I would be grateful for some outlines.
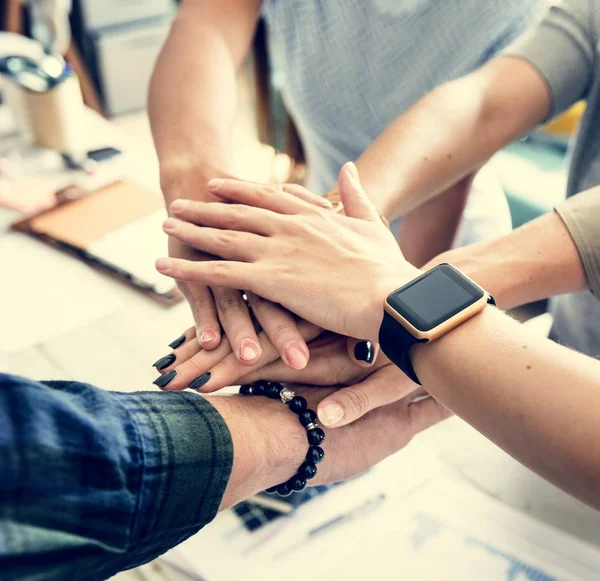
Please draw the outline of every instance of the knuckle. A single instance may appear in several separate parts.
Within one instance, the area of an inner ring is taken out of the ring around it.
[[[218,305],[221,312],[226,313],[237,310],[240,310],[242,306],[241,302],[241,298],[235,293],[223,293],[218,300]]]
[[[264,196],[271,196],[277,193],[277,190],[271,186],[267,185],[261,185],[258,190],[258,193]]]
[[[269,301],[260,296],[253,293],[249,293],[248,298],[253,310],[265,310],[269,305]]]
[[[370,409],[370,399],[365,390],[353,388],[345,390],[344,397],[346,400],[347,407],[358,417],[365,415]]]
[[[224,230],[219,233],[216,238],[216,243],[217,241],[218,246],[224,249],[229,247],[236,241],[237,237],[237,233],[233,231],[228,230]]]
[[[231,265],[226,262],[216,262],[212,267],[212,273],[213,277],[217,282],[216,286],[219,286],[217,281],[227,282],[231,275]]]
[[[236,204],[238,205],[233,205],[228,208],[228,212],[225,220],[225,224],[227,227],[235,229],[241,225],[245,220],[248,214],[249,208],[244,205]]]
[[[277,344],[286,343],[293,339],[296,339],[295,326],[293,323],[285,321],[281,321],[274,324],[269,330],[268,334],[272,341]]]

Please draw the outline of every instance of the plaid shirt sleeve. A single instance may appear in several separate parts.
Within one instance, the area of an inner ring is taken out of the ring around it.
[[[227,426],[216,410],[204,399],[192,393],[124,393],[106,392],[85,384],[69,382],[36,382],[0,373],[0,571],[9,579],[105,579],[120,571],[151,560],[196,532],[215,517],[229,478],[233,459],[232,441]]]

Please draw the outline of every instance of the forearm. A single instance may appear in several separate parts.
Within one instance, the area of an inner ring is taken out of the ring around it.
[[[77,552],[79,570],[95,570],[103,578],[152,559],[198,531],[214,518],[218,510],[232,505],[263,489],[290,479],[307,454],[306,432],[286,406],[268,399],[219,396],[204,399],[193,393],[109,393],[88,385],[69,382],[40,383],[0,374],[0,420],[7,420],[7,439],[0,440],[0,463],[4,469],[0,485],[0,514],[11,515],[9,520],[0,520],[0,568],[15,579],[41,572],[51,577],[61,578],[73,572],[72,552]],[[44,530],[43,537],[28,531]]]
[[[489,306],[483,312],[432,344],[414,347],[412,358],[415,369],[423,385],[439,402],[462,418],[517,459],[544,477],[585,502],[600,509],[600,433],[598,429],[600,418],[600,362],[533,335],[526,328]]]
[[[506,309],[564,293],[580,291],[588,287],[585,271],[576,245],[560,217],[552,212],[533,221],[498,239],[478,243],[444,253],[430,262],[426,268],[430,268],[442,262],[451,263],[469,276],[494,296],[500,308]]]
[[[364,187],[373,201],[389,219],[403,215],[450,187],[482,165],[498,149],[524,133],[545,117],[550,106],[548,91],[541,76],[527,62],[511,58],[500,58],[492,61],[476,72],[435,89],[393,122],[356,161]]]
[[[412,264],[419,268],[435,257],[452,248],[459,228],[472,184],[474,176],[470,175],[451,187],[447,191],[432,199],[408,213],[403,220],[398,239],[400,247],[406,259]]]
[[[168,202],[177,197],[204,199],[208,195],[205,189],[197,185],[213,177],[228,175],[232,167],[230,140],[237,104],[236,70],[239,65],[220,24],[214,22],[209,12],[192,0],[182,3],[168,39],[158,60],[151,82],[149,98],[149,115],[160,166],[161,185]]]
[[[286,481],[294,474],[306,455],[307,447],[305,432],[293,414],[279,402],[263,398],[220,396],[213,396],[206,398],[217,410],[227,425],[232,438],[234,454],[231,474],[220,505],[220,510],[230,507],[256,493]]]

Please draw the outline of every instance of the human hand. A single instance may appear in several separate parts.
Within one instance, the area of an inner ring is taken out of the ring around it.
[[[213,397],[207,398],[221,414],[228,426],[233,440],[234,460],[230,481],[221,504],[221,510],[257,492],[286,481],[294,475],[306,456],[307,450],[306,433],[294,415],[280,402],[261,397]],[[324,461],[319,464],[316,478],[309,481],[310,486],[340,481],[356,476],[407,445],[415,435],[450,415],[448,411],[430,397],[413,404],[414,394],[410,394],[390,405],[376,409],[349,425],[333,430],[325,428],[325,439],[321,446],[325,452]],[[316,389],[304,386],[289,385],[295,393],[306,398],[310,409],[315,409],[324,398],[336,392],[331,388]]]
[[[381,221],[376,209],[368,199],[359,181],[355,165],[345,164],[340,176],[339,190],[347,216],[324,210],[286,193],[280,193],[268,187],[231,180],[217,180],[209,184],[213,193],[228,200],[241,203],[234,206],[177,200],[171,206],[172,213],[182,220],[167,219],[163,228],[170,236],[195,248],[221,257],[226,260],[197,263],[179,259],[158,259],[156,266],[159,271],[178,280],[191,281],[233,288],[245,288],[264,298],[277,302],[313,324],[343,335],[376,341],[383,311],[383,302],[388,293],[420,274],[418,270],[405,261],[392,234]]]
[[[243,297],[243,291],[215,286],[210,287],[192,282],[178,281],[178,285],[190,306],[196,326],[196,336],[201,347],[206,350],[213,350],[221,346],[221,327],[237,360],[241,365],[254,366],[262,357],[262,348],[247,306],[250,306],[257,321],[275,346],[284,363],[294,369],[303,369],[308,359],[308,349],[298,330],[294,317],[283,308],[251,293],[246,293],[247,304]],[[169,238],[169,257],[195,262],[210,260],[212,257],[175,238]],[[281,189],[299,198],[327,209],[332,207],[329,202],[299,186],[285,184]],[[207,193],[202,197],[208,202],[218,199]]]
[[[387,406],[410,396],[429,397],[423,389],[416,391],[418,386],[414,383],[385,357],[385,361],[373,374],[364,374],[362,380],[357,380],[354,385],[339,389],[321,401],[317,411],[320,422],[330,428],[337,428],[354,422],[365,415],[378,408]]]
[[[163,378],[158,380],[164,390],[175,391],[191,388],[206,393],[213,392],[227,386],[248,383],[261,379],[282,382],[292,382],[316,385],[345,385],[359,381],[389,361],[370,342],[358,341],[330,333],[323,333],[320,328],[300,320],[297,328],[308,343],[310,354],[308,365],[302,370],[293,370],[281,360],[277,351],[263,332],[258,335],[263,354],[260,361],[250,368],[237,361],[226,338],[214,351],[202,350],[197,341],[193,341],[195,329],[188,329],[180,339],[173,343],[174,351],[155,362]]]

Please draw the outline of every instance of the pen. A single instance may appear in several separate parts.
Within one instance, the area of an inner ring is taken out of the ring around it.
[[[283,551],[281,551],[274,555],[274,560],[287,556],[297,548],[312,540],[319,535],[324,533],[341,524],[350,522],[360,517],[365,516],[377,508],[385,500],[386,496],[384,493],[380,493],[375,496],[370,498],[360,505],[321,524],[309,530],[304,539]]]
[[[339,515],[308,531],[307,537],[310,538],[318,535],[340,524],[351,521],[358,517],[361,517],[365,515],[378,507],[380,503],[385,500],[385,494],[379,493],[378,495],[366,501],[362,504],[346,513]]]

